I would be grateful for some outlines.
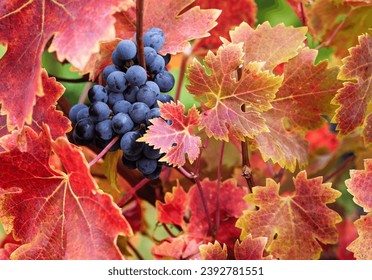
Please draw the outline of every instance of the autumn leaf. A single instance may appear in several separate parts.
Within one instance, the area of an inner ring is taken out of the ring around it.
[[[363,216],[354,223],[358,231],[359,237],[350,244],[347,249],[354,253],[354,258],[361,260],[372,260],[372,213],[368,213],[368,214]]]
[[[352,7],[348,5],[349,3],[338,4],[328,0],[317,0],[311,5],[307,5],[304,10],[307,24],[309,28],[309,33],[313,36],[314,40],[324,43],[329,47],[333,48],[336,56],[340,57],[344,57],[348,55],[347,49],[357,44],[358,35],[368,31],[368,30],[372,25],[372,7],[370,2],[368,6]]]
[[[59,61],[68,60],[78,69],[82,69],[88,61],[92,53],[98,52],[98,42],[102,40],[111,40],[115,38],[114,19],[112,15],[118,10],[128,8],[133,2],[129,0],[99,1],[98,0],[61,3],[52,1],[44,1],[38,0],[25,2],[20,0],[8,1],[0,6],[0,43],[7,45],[7,51],[1,60],[0,67],[1,78],[0,83],[0,92],[1,114],[8,115],[8,129],[13,131],[14,127],[22,128],[24,122],[31,123],[33,107],[36,101],[35,97],[43,95],[41,72],[41,55],[50,39],[49,52],[56,52]]]
[[[214,9],[202,9],[198,6],[187,9],[195,0],[176,0],[178,1],[167,0],[163,1],[151,0],[144,1],[143,24],[143,30],[145,31],[153,27],[157,27],[163,30],[166,37],[165,43],[160,51],[163,54],[169,53],[174,54],[181,52],[190,47],[190,40],[209,36],[208,31],[217,25],[216,20],[222,11]],[[116,14],[116,36],[123,39],[132,38],[135,31],[135,14],[134,7],[125,12]]]
[[[339,233],[339,240],[337,250],[337,258],[340,260],[355,260],[353,253],[348,250],[347,249],[351,242],[355,240],[358,236],[356,227],[355,226],[349,217],[346,217],[341,223],[337,224],[337,228]]]
[[[343,60],[343,65],[339,74],[339,80],[350,80],[344,83],[344,87],[340,89],[337,95],[334,99],[334,103],[340,106],[336,112],[335,120],[338,124],[337,128],[341,134],[346,135],[353,131],[360,126],[364,127],[364,133],[366,141],[370,140],[372,131],[370,119],[371,111],[369,107],[372,103],[372,67],[370,66],[372,63],[372,38],[370,34],[366,34],[359,37],[359,45],[350,49],[350,55]]]
[[[215,241],[214,244],[210,242],[208,244],[204,244],[199,247],[200,255],[201,253],[201,258],[204,260],[226,260],[227,258],[227,248],[225,243],[222,248],[221,244],[217,241]]]
[[[241,22],[246,22],[252,27],[256,21],[257,6],[254,0],[245,0],[230,2],[232,1],[208,0],[196,0],[192,6],[199,6],[202,8],[213,8],[220,9],[222,12],[218,19],[218,25],[210,31],[211,36],[204,38],[198,43],[197,48],[203,48],[207,50],[216,50],[221,44],[220,37],[228,38],[229,32],[232,28],[241,24]]]
[[[183,104],[179,102],[176,103],[173,102],[169,103],[160,104],[160,111],[162,118],[155,118],[151,120],[152,125],[149,126],[145,135],[136,141],[145,142],[152,146],[156,149],[160,149],[160,153],[166,153],[165,156],[160,159],[160,161],[164,161],[175,166],[183,166],[185,163],[185,155],[187,154],[188,158],[191,163],[196,159],[199,154],[199,149],[201,145],[200,137],[193,135],[193,130],[199,123],[199,113],[195,106],[188,110],[187,116],[184,115],[185,108]],[[166,120],[173,122],[169,125]]]
[[[173,238],[169,238],[165,240],[158,245],[153,247],[151,251],[155,259],[162,260],[177,260],[190,259],[194,259],[196,254],[198,254],[198,249],[202,242],[197,242],[196,240],[191,238],[188,235],[182,234]]]
[[[275,99],[271,101],[272,109],[262,114],[265,119],[270,132],[264,132],[255,137],[257,147],[261,152],[264,159],[273,161],[293,172],[296,169],[296,161],[300,168],[306,166],[308,157],[307,146],[307,142],[304,137],[307,131],[320,127],[326,122],[322,115],[329,115],[333,113],[335,109],[331,102],[337,91],[343,85],[337,80],[338,68],[327,68],[327,62],[323,61],[315,65],[313,65],[318,51],[303,48],[297,56],[289,60],[289,62],[284,64],[283,71],[284,78],[283,83],[276,95]]]
[[[217,240],[222,244],[225,243],[230,250],[232,250],[236,239],[238,238],[240,231],[235,225],[237,218],[241,216],[244,210],[249,209],[249,204],[242,199],[247,192],[247,189],[238,187],[236,181],[232,179],[221,182],[220,190],[220,207],[219,211],[220,219],[220,224],[216,236]],[[189,202],[189,207],[191,214],[186,230],[191,237],[197,240],[205,240],[209,233],[208,222],[202,199],[198,187],[195,185],[190,188],[188,193],[190,204]],[[215,219],[217,211],[216,205],[217,195],[217,181],[211,181],[208,179],[204,179],[201,183],[201,188],[205,197],[209,199],[206,200],[206,206],[207,206],[212,228],[216,228],[216,221]]]
[[[264,121],[259,112],[270,109],[271,107],[270,102],[274,97],[276,92],[280,86],[282,78],[261,70],[261,64],[253,62],[246,65],[242,72],[242,77],[237,81],[236,70],[241,66],[243,54],[242,44],[227,44],[219,48],[216,55],[209,51],[204,61],[205,67],[195,59],[189,68],[188,77],[190,84],[186,86],[190,93],[195,95],[197,99],[201,101],[205,108],[203,111],[200,124],[205,127],[207,135],[227,141],[230,132],[236,138],[244,141],[245,137],[252,137],[263,131],[268,131]],[[245,112],[240,108],[245,105]]]
[[[11,256],[12,259],[121,259],[121,255],[115,244],[115,240],[119,234],[128,236],[132,234],[130,226],[119,210],[113,203],[111,197],[100,191],[89,173],[88,165],[79,149],[68,142],[66,138],[61,137],[52,142],[47,127],[39,136],[27,126],[24,130],[27,146],[27,151],[21,151],[17,148],[0,154],[0,161],[2,165],[2,171],[0,175],[0,188],[8,190],[10,188],[20,188],[21,192],[3,194],[0,198],[0,219],[7,232],[13,231],[15,239],[21,241],[23,245],[13,252]],[[50,164],[51,156],[57,156],[63,164],[63,171]]]
[[[251,235],[248,235],[247,237],[240,242],[237,240],[234,247],[234,251],[235,259],[238,260],[261,260],[272,259],[272,256],[268,256],[264,257],[264,250],[267,243],[267,238],[265,237],[258,237],[254,238],[253,239]]]
[[[157,221],[164,223],[169,223],[178,225],[182,225],[184,217],[185,216],[188,203],[188,198],[186,193],[178,181],[177,187],[173,187],[172,193],[167,192],[164,197],[165,203],[159,202],[161,201],[156,201],[156,209],[158,214]]]
[[[297,28],[284,26],[284,24],[280,24],[272,28],[268,22],[259,25],[254,29],[244,22],[234,30],[230,32],[231,41],[234,43],[244,42],[244,46],[243,50],[244,54],[244,63],[245,65],[253,61],[264,62],[263,69],[272,70],[281,63],[284,63],[295,57],[304,46],[303,42],[306,38],[307,27],[303,27]]]
[[[331,188],[331,184],[322,184],[322,177],[318,177],[313,179],[307,179],[306,171],[301,171],[294,180],[296,190],[293,195],[283,196],[279,195],[280,185],[276,183],[271,179],[267,179],[267,184],[263,187],[254,187],[251,194],[246,195],[246,201],[258,207],[258,210],[253,210],[245,211],[244,215],[237,221],[237,227],[242,229],[241,238],[244,238],[250,234],[254,237],[268,237],[268,242],[265,249],[275,258],[282,259],[318,259],[322,250],[320,243],[325,244],[332,244],[336,243],[338,238],[337,231],[335,224],[341,222],[341,217],[335,212],[327,207],[326,204],[334,202],[341,193]]]
[[[350,176],[351,178],[345,181],[348,190],[354,197],[355,203],[363,207],[364,211],[368,212],[372,212],[372,159],[366,159],[364,162],[365,170],[350,170]]]
[[[6,243],[3,248],[0,248],[0,260],[9,260],[11,259],[11,255],[19,246],[18,244]]]
[[[45,95],[41,97],[36,97],[36,103],[33,110],[34,111],[33,116],[31,127],[34,131],[38,133],[42,131],[43,124],[47,124],[49,127],[51,135],[54,140],[59,137],[63,136],[71,130],[71,124],[68,118],[64,116],[62,111],[58,111],[56,107],[58,99],[63,95],[65,89],[62,84],[58,83],[55,78],[49,78],[47,72],[43,68],[41,74],[42,80],[42,84],[43,90]]]

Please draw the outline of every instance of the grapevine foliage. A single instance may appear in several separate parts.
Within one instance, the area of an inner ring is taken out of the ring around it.
[[[62,2],[5,0],[0,6],[0,243],[0,259],[132,259],[142,255],[155,259],[249,260],[292,259],[372,259],[372,148],[372,53],[372,3],[364,0],[315,1],[285,0],[297,17],[296,27],[262,21],[256,15],[261,6],[253,0],[228,1],[180,0],[144,1],[143,10],[136,11],[136,0]],[[69,63],[87,84],[84,91],[72,93],[66,81],[77,82],[44,68],[42,58],[48,52],[53,54],[54,63]],[[152,242],[146,249],[140,246],[141,237],[149,237]],[[86,105],[70,103],[79,98]]]

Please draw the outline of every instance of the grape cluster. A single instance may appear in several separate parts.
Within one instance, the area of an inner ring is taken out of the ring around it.
[[[150,179],[158,178],[164,163],[157,161],[163,156],[159,150],[145,143],[135,141],[145,133],[147,127],[150,123],[149,119],[160,117],[158,101],[165,103],[174,100],[168,93],[173,87],[175,82],[173,75],[167,71],[166,66],[170,60],[170,54],[163,56],[158,53],[164,43],[165,39],[163,31],[158,28],[151,28],[144,35],[144,51],[146,66],[146,70],[137,63],[137,47],[133,40],[121,40],[112,54],[112,64],[104,69],[102,75],[106,85],[94,85],[87,94],[91,105],[77,104],[72,107],[69,113],[69,118],[75,126],[72,137],[77,145],[84,145],[92,143],[100,148],[104,148],[115,137],[119,134],[120,140],[109,150],[123,149],[122,162],[128,168],[133,169],[137,168],[144,176]]]

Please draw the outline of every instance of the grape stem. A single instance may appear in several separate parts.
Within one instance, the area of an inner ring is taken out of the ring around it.
[[[186,69],[187,63],[189,58],[189,54],[187,54],[183,53],[181,65],[180,67],[180,71],[177,83],[177,87],[175,97],[175,101],[179,100],[180,98],[183,82]]]
[[[142,256],[132,243],[129,241],[127,241],[128,246],[133,252],[139,260],[144,260],[143,256]]]
[[[133,196],[136,192],[150,182],[150,179],[146,178],[144,178],[134,186],[130,191],[125,194],[117,204],[120,208],[124,206]]]
[[[76,83],[84,83],[89,81],[89,74],[86,74],[79,78],[74,79],[70,78],[59,77],[59,76],[49,74],[48,73],[49,77],[53,77],[59,82]]]
[[[117,136],[113,138],[107,146],[96,156],[93,160],[88,163],[89,167],[91,167],[100,159],[106,154],[113,145],[117,142],[120,137],[118,134]]]
[[[318,45],[315,49],[318,50],[323,47],[328,47],[330,45],[334,38],[340,30],[345,23],[346,19],[350,16],[353,10],[354,9],[350,9],[349,11],[343,19],[335,29],[328,39],[328,40]]]
[[[138,63],[139,65],[146,69],[144,51],[143,30],[143,22],[144,4],[144,0],[137,0],[136,3],[136,38],[138,54],[137,53]]]
[[[216,208],[215,227],[214,231],[215,235],[216,240],[217,238],[217,234],[220,224],[220,195],[221,187],[222,167],[223,157],[225,145],[225,141],[222,141],[220,152],[219,162],[217,174],[218,174],[217,183],[217,197]]]
[[[323,181],[326,182],[330,180],[337,175],[346,167],[350,164],[350,162],[354,160],[355,159],[355,155],[351,155],[343,162],[332,172],[327,176],[326,177],[325,176]]]

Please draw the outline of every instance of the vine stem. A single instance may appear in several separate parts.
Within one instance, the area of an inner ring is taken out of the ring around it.
[[[204,210],[206,215],[208,226],[208,235],[212,235],[212,225],[210,217],[209,212],[206,201],[203,190],[201,184],[200,179],[197,175],[194,179],[198,189]]]
[[[118,134],[117,136],[113,138],[105,148],[91,161],[88,163],[89,167],[93,166],[96,162],[104,156],[109,150],[118,140],[120,137]]]
[[[323,181],[326,182],[333,178],[334,177],[342,171],[351,161],[355,159],[355,155],[351,155],[335,169],[335,170],[325,177]]]
[[[328,47],[329,45],[340,30],[344,24],[347,18],[349,17],[353,10],[351,9],[346,15],[345,17],[335,29],[328,39],[328,40],[318,45],[315,49],[318,50],[323,47]]]
[[[168,234],[170,237],[174,238],[177,236],[175,235],[174,235],[165,223],[162,223],[164,229]]]
[[[137,53],[138,63],[139,65],[146,69],[145,59],[144,55],[144,51],[143,30],[143,22],[144,4],[144,0],[136,0],[136,38],[138,54]]]
[[[150,179],[146,178],[144,178],[139,182],[128,192],[123,196],[117,204],[120,208],[124,206],[133,196],[137,191],[143,187],[148,183],[150,182]]]
[[[139,252],[130,241],[127,241],[127,243],[129,247],[133,252],[139,260],[144,260],[143,256],[139,253]]]
[[[187,62],[189,58],[189,54],[183,53],[180,69],[179,77],[178,78],[176,92],[175,97],[175,101],[177,101],[180,99],[181,91],[183,83],[186,70]]]
[[[253,180],[251,165],[249,159],[249,152],[247,144],[248,143],[243,141],[241,142],[242,152],[242,175],[246,180],[249,188],[252,193],[252,188],[255,186],[254,179]]]
[[[222,168],[223,157],[225,145],[225,141],[222,141],[220,152],[219,162],[218,169],[217,188],[217,197],[216,208],[215,227],[215,234],[216,236],[220,225],[220,194],[221,186]]]

